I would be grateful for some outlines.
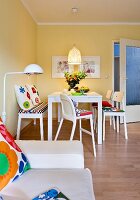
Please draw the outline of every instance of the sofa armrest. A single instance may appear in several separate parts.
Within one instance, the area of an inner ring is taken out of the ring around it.
[[[60,168],[64,169],[69,168],[84,168],[84,163],[83,146],[81,142],[79,141],[45,141],[19,140],[14,141],[16,142],[23,151],[27,157],[30,163],[32,169],[33,168],[52,168],[50,169],[56,168]]]

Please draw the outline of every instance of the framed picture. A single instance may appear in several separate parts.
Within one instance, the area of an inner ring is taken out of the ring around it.
[[[81,68],[78,70],[83,71],[87,74],[87,76],[86,78],[100,78],[100,56],[82,56],[82,63],[79,68]]]
[[[52,56],[52,78],[64,78],[64,72],[73,72],[73,66],[69,65],[68,64],[68,57],[66,56]]]

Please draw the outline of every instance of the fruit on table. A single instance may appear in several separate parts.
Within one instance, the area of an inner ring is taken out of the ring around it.
[[[81,86],[83,87],[79,88],[80,92],[82,89],[82,91],[87,92],[89,91],[89,88],[86,86]]]
[[[89,89],[87,86],[82,86],[80,89],[86,90]]]

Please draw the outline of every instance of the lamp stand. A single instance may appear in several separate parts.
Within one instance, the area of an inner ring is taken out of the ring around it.
[[[25,73],[23,72],[7,72],[9,73],[5,73],[3,83],[3,107],[2,116],[2,120],[5,125],[6,122],[6,81],[7,75],[23,74]]]

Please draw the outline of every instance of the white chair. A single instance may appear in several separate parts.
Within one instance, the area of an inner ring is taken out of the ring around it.
[[[112,99],[113,91],[111,90],[107,90],[106,97],[107,100],[104,100],[102,101],[102,105],[103,109],[105,107],[112,107]],[[95,130],[97,126],[96,127],[97,121],[97,117],[98,119],[97,114],[98,116],[97,108],[98,110],[98,104],[96,103],[92,103],[92,107],[91,108],[93,112],[94,118],[94,130]],[[110,116],[110,125],[112,125],[112,119]],[[114,123],[114,117],[113,119],[113,125]]]
[[[20,139],[20,135],[21,121],[23,119],[34,119],[34,121],[35,122],[36,122],[35,120],[38,119],[40,120],[40,130],[41,140],[44,140],[44,136],[43,123],[43,118],[46,113],[48,108],[48,104],[44,102],[43,102],[39,104],[38,105],[33,107],[32,109],[28,110],[26,110],[20,109],[18,115],[18,119],[17,134],[16,139],[18,140]]]
[[[92,112],[90,111],[77,112],[79,114],[76,114],[76,112],[74,105],[70,97],[65,94],[60,94],[60,98],[62,107],[62,116],[57,132],[54,140],[57,140],[58,136],[60,132],[61,127],[64,119],[68,120],[73,122],[72,130],[71,133],[70,140],[73,140],[75,130],[76,126],[76,121],[79,120],[80,137],[80,141],[82,141],[82,131],[86,133],[91,135],[92,136],[92,140],[94,155],[96,158],[96,152],[95,143],[94,134],[93,125]],[[90,121],[91,132],[82,128],[81,124],[81,120],[84,119],[89,119]]]
[[[128,139],[127,131],[126,120],[125,112],[124,107],[123,96],[123,92],[114,92],[114,94],[112,100],[113,102],[114,100],[115,105],[114,103],[115,107],[107,109],[105,108],[103,111],[103,140],[105,140],[105,122],[106,116],[117,117],[117,132],[119,132],[119,117],[123,117],[124,128],[125,134],[125,139]]]

